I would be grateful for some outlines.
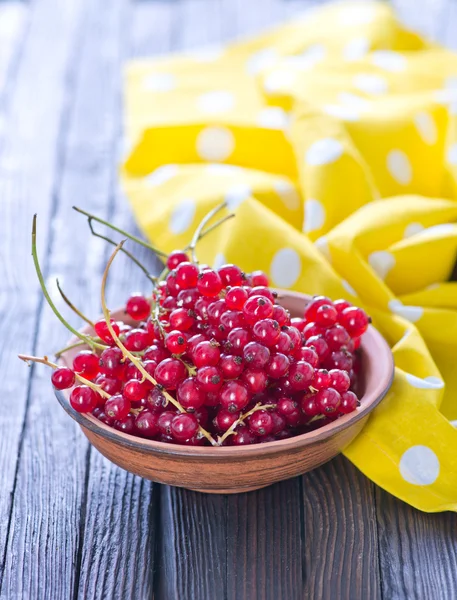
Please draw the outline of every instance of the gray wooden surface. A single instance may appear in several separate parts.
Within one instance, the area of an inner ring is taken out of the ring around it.
[[[121,67],[124,60],[230,39],[282,21],[318,2],[295,0],[0,0],[0,340],[0,369],[2,385],[0,396],[0,600],[121,599],[207,600],[214,598],[237,600],[268,599],[457,599],[457,518],[455,514],[425,515],[413,510],[375,487],[342,457],[305,476],[257,492],[232,497],[208,496],[152,484],[118,469],[91,449],[75,424],[58,407],[49,385],[49,373],[41,368],[26,369],[15,357],[19,351],[45,352],[63,345],[67,336],[42,301],[30,256],[30,228],[32,213],[39,213],[38,238],[44,271],[52,290],[57,276],[70,296],[90,315],[97,310],[99,280],[108,252],[101,241],[89,237],[84,221],[72,215],[71,204],[84,205],[128,229],[136,230],[116,180],[121,149]],[[449,0],[398,0],[395,4],[406,23],[450,46],[457,46],[457,2]],[[111,281],[109,294],[113,304],[124,301],[125,291],[140,286],[140,275],[120,259]]]

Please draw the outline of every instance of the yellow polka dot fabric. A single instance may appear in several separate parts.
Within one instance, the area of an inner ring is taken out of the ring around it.
[[[329,5],[266,34],[224,47],[129,63],[126,74],[126,127],[130,150],[122,171],[123,184],[141,229],[159,248],[168,251],[185,246],[201,217],[224,199],[237,216],[201,242],[198,255],[205,264],[237,263],[247,270],[264,269],[276,287],[346,298],[365,308],[392,347],[397,370],[391,391],[374,412],[362,432],[344,454],[373,481],[401,499],[422,510],[432,512],[457,509],[457,283],[450,281],[457,255],[457,55],[427,41],[400,25],[388,4],[363,1]]]

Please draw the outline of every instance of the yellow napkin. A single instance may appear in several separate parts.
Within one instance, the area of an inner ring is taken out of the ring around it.
[[[457,341],[457,283],[448,282],[457,256],[457,56],[402,28],[387,4],[363,1],[330,5],[271,32],[230,46],[128,64],[126,91],[126,122],[130,149],[121,177],[141,230],[166,252],[186,245],[198,221],[223,198],[238,216],[201,242],[200,260],[215,265],[233,261],[247,270],[264,269],[275,286],[348,299],[365,308],[393,348],[397,372],[391,392],[374,412],[360,435],[345,451],[346,456],[373,481],[403,500],[424,511],[457,510],[457,429]]]

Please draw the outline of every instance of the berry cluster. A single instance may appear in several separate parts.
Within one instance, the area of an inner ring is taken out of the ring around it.
[[[244,445],[281,439],[309,431],[356,409],[359,403],[356,393],[359,364],[358,350],[361,337],[368,327],[369,319],[363,310],[344,300],[332,301],[325,296],[314,297],[301,318],[293,318],[278,302],[277,292],[269,288],[268,277],[260,271],[245,275],[237,265],[227,264],[216,270],[191,262],[185,252],[175,251],[167,259],[166,277],[156,287],[151,300],[137,293],[127,300],[125,311],[137,324],[133,327],[119,322],[101,320],[94,325],[97,336],[107,347],[101,352],[84,350],[75,357],[72,368],[57,368],[52,375],[52,383],[58,389],[72,388],[70,399],[72,407],[79,412],[89,412],[103,422],[126,433],[164,442],[193,445],[216,444]],[[75,385],[75,374],[96,385]]]

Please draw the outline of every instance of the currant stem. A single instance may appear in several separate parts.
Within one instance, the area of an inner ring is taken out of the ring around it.
[[[105,292],[107,279],[110,268],[118,252],[121,250],[125,240],[123,240],[117,245],[108,262],[103,275],[101,287],[101,304],[107,327],[116,344],[121,350],[125,358],[128,358],[137,368],[146,380],[157,386],[157,382],[144,368],[140,361],[129,351],[125,347],[111,325],[110,314],[106,304]],[[170,402],[182,413],[186,413],[186,411],[177,400],[172,397],[166,390],[163,390],[164,397]],[[200,434],[207,438],[213,446],[218,445],[209,432],[199,426],[199,430]]]
[[[163,258],[167,258],[167,254],[157,249],[151,245],[147,242],[138,237],[133,235],[98,217],[78,207],[74,206],[73,205],[73,209],[81,214],[85,215],[89,219],[94,220],[106,226],[119,233],[127,238],[152,251]]]
[[[93,349],[97,348],[103,350],[107,347],[92,340],[91,337],[85,335],[73,328],[65,319],[57,309],[52,300],[47,290],[39,263],[36,245],[36,225],[37,215],[35,214],[33,218],[32,231],[32,255],[37,275],[43,294],[54,313],[64,326],[77,337],[82,340]]]
[[[252,409],[245,413],[241,415],[226,431],[222,436],[218,436],[217,441],[217,445],[219,446],[231,435],[236,435],[237,433],[235,430],[237,426],[241,424],[244,420],[257,411],[276,407],[270,404],[262,405],[261,403],[257,403]]]
[[[202,231],[198,240],[199,241],[205,237],[207,235],[227,221],[235,217],[236,216],[234,213],[230,213],[230,214],[219,220],[209,227],[204,231]],[[184,251],[188,251],[190,248],[190,244],[184,248]]]
[[[56,370],[60,366],[48,360],[46,356],[42,358],[28,355],[19,354],[18,358],[22,360],[28,364],[31,362],[43,364],[52,368]],[[99,386],[90,381],[78,374],[74,373],[76,379],[83,384],[86,385],[101,395],[106,398],[112,397]]]
[[[226,202],[223,202],[207,213],[207,214],[202,220],[196,229],[193,236],[188,248],[191,254],[191,258],[194,263],[198,264],[198,260],[196,256],[196,246],[198,242],[201,237],[202,232],[207,223],[220,211],[227,206]]]
[[[54,353],[57,359],[61,357],[61,355],[68,351],[77,347],[78,347],[86,345],[84,341],[80,341],[61,349],[58,351]]]
[[[65,294],[60,286],[59,280],[60,279],[56,278],[56,282],[58,290],[61,296],[65,302],[69,307],[72,310],[83,320],[87,323],[93,328],[94,328],[94,323],[88,318],[78,309],[76,308]]]

